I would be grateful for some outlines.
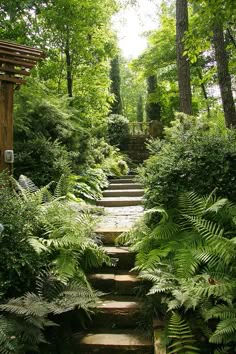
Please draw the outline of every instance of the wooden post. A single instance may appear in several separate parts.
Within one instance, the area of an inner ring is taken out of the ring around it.
[[[0,40],[0,172],[6,170],[12,174],[13,164],[5,162],[5,150],[13,150],[13,109],[14,89],[15,85],[19,86],[25,83],[24,77],[30,75],[30,71],[38,62],[44,58],[44,54],[41,50]],[[11,152],[8,156],[10,162],[12,159],[12,155]]]
[[[0,171],[7,170],[12,174],[12,164],[6,163],[4,157],[5,150],[13,150],[13,105],[14,83],[8,82],[0,81]]]

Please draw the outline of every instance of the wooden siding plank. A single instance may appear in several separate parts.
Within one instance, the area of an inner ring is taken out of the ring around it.
[[[14,64],[16,66],[29,68],[33,68],[35,65],[36,64],[27,63],[29,62],[15,60],[11,59],[5,58],[0,57],[0,62],[3,63],[7,63]]]
[[[10,77],[6,75],[0,75],[0,81],[5,81],[14,83],[18,84],[22,84],[26,83],[26,80],[20,79],[22,78],[14,77]]]
[[[21,54],[17,51],[12,52],[7,50],[2,50],[1,45],[0,48],[0,54],[4,55],[4,56],[6,55],[8,57],[21,58],[34,61],[35,62],[36,62],[42,58],[39,58],[35,56],[23,54]]]
[[[27,47],[29,46],[20,45],[5,41],[0,40],[0,46],[5,46],[7,48],[11,49],[24,51],[30,54],[34,53],[39,55],[42,56],[44,55],[43,51],[35,48]]]
[[[7,73],[12,73],[20,75],[29,76],[30,76],[30,71],[16,69],[9,67],[3,66],[1,67],[0,65],[0,72]]]

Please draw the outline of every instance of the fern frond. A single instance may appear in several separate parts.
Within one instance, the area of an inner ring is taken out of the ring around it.
[[[199,348],[195,345],[196,341],[191,331],[189,326],[186,321],[182,319],[180,315],[178,313],[174,312],[171,317],[169,323],[168,327],[169,333],[168,337],[172,340],[173,344],[172,344],[168,347],[169,351],[169,354],[174,354],[178,353],[185,354],[190,354],[199,353]]]
[[[186,215],[186,214],[182,216],[187,220],[188,220],[192,227],[197,231],[198,231],[201,236],[205,239],[209,239],[215,237],[222,237],[224,233],[224,229],[218,224],[213,222],[214,221],[204,219],[200,217]]]
[[[179,207],[182,214],[185,214],[191,216],[200,217],[204,214],[206,207],[206,202],[204,199],[194,192],[190,192],[188,193],[182,193],[179,198]]]
[[[235,318],[231,318],[223,320],[221,320],[217,326],[215,331],[209,340],[210,343],[214,343],[218,344],[225,343],[225,344],[235,339],[236,331],[236,316]]]

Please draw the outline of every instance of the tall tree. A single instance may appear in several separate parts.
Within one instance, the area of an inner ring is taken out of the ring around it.
[[[217,64],[217,70],[220,89],[225,119],[226,126],[229,128],[236,128],[236,111],[232,92],[231,77],[230,77],[228,61],[226,50],[223,27],[221,24],[216,24],[213,29],[213,43],[215,51],[215,57]]]
[[[148,77],[147,82],[147,92],[148,94],[146,108],[147,119],[148,121],[159,120],[160,122],[161,116],[161,106],[157,98],[157,90],[158,88],[157,83],[157,79],[156,75],[152,75]]]
[[[235,43],[233,35],[233,25],[235,22],[235,14],[236,4],[234,0],[213,0],[208,2],[206,7],[206,0],[190,0],[193,4],[195,22],[195,26],[193,26],[191,43],[190,48],[190,52],[193,51],[195,56],[198,56],[200,52],[205,52],[205,53],[214,47],[215,53],[215,57],[212,61],[214,66],[213,60],[215,59],[217,66],[218,82],[220,89],[225,119],[225,123],[227,127],[236,127],[236,113],[232,90],[230,71],[229,69],[233,70],[234,65],[229,65],[233,63],[235,56]],[[225,33],[227,36],[228,43],[227,44]]]
[[[178,78],[180,101],[180,111],[188,114],[192,114],[192,98],[190,78],[190,66],[189,61],[187,55],[185,55],[184,36],[188,29],[188,5],[187,0],[176,0],[176,35],[177,57]]]
[[[137,105],[137,122],[143,122],[144,115],[143,102],[143,96],[141,95],[139,95]]]
[[[122,101],[121,96],[121,86],[120,67],[119,58],[117,55],[111,62],[110,78],[111,80],[111,92],[114,96],[114,100],[112,104],[111,105],[111,113],[114,114],[118,114],[122,115],[123,113]]]

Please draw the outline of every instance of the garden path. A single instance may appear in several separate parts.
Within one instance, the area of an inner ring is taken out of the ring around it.
[[[120,354],[125,353],[148,354],[153,354],[153,345],[152,340],[141,331],[137,329],[140,320],[144,311],[142,302],[136,297],[137,287],[140,283],[140,281],[135,273],[131,271],[134,265],[134,261],[135,255],[129,251],[127,247],[119,247],[115,246],[115,240],[117,236],[124,232],[128,231],[143,213],[142,201],[143,191],[142,186],[137,183],[132,175],[127,177],[111,180],[108,190],[104,192],[103,198],[97,204],[105,208],[105,215],[97,227],[96,233],[102,236],[103,242],[103,246],[108,254],[114,259],[114,266],[99,269],[99,273],[94,273],[89,276],[93,286],[106,294],[98,306],[98,313],[94,316],[90,331],[78,337],[78,344],[79,352],[85,354],[90,354],[94,353],[103,354]]]

